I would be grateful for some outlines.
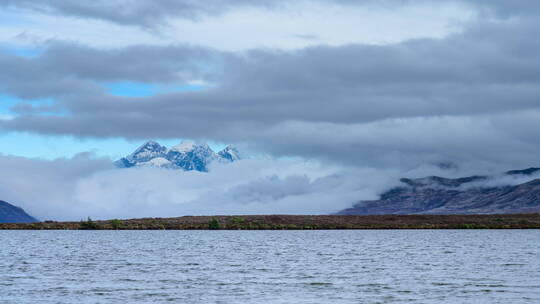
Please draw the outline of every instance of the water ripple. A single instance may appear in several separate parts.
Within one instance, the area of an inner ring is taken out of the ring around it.
[[[506,303],[540,303],[540,230],[497,231],[493,230],[469,231],[390,230],[386,231],[0,231],[0,304],[25,303],[291,303],[426,303]]]

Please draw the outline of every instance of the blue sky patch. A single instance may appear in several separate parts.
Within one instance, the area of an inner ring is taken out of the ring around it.
[[[11,53],[18,56],[28,58],[34,58],[39,56],[44,52],[42,49],[32,48],[13,48],[8,51]]]
[[[15,155],[24,157],[48,159],[53,159],[65,157],[71,157],[82,152],[92,152],[101,157],[109,157],[114,160],[121,158],[130,154],[137,148],[146,142],[146,140],[128,140],[117,138],[102,139],[92,138],[83,139],[70,136],[63,136],[45,135],[22,132],[0,132],[0,141],[2,145],[0,149],[0,154],[9,155]],[[178,144],[183,140],[179,139],[156,139],[160,144],[170,148]],[[208,142],[209,146],[216,152],[224,148],[226,145],[210,142]]]
[[[10,109],[13,106],[17,104],[20,100],[16,98],[4,94],[0,94],[0,114],[13,114]]]
[[[45,50],[44,48],[30,47],[15,46],[11,45],[0,44],[0,52],[10,54],[21,57],[28,58],[34,58],[40,56]]]
[[[31,104],[34,106],[51,106],[55,104],[54,100],[50,98],[30,100],[25,100],[12,96],[8,94],[4,94],[0,93],[0,114],[16,114],[10,109],[19,103]],[[47,115],[51,114],[58,115],[64,115],[67,113],[48,113],[40,112],[39,115]]]
[[[110,94],[118,96],[129,97],[147,97],[156,95],[160,94],[177,92],[190,91],[199,91],[204,89],[208,87],[207,85],[196,85],[192,84],[182,85],[163,85],[142,83],[132,82],[117,82],[113,83],[104,84]]]

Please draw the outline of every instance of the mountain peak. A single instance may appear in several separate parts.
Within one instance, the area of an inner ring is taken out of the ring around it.
[[[188,152],[194,150],[197,145],[192,141],[184,141],[179,144],[170,148],[169,151],[184,152]]]
[[[520,170],[515,170],[507,171],[506,174],[509,175],[531,175],[539,171],[540,171],[540,168],[535,167],[531,167],[526,169]]]
[[[144,145],[143,143],[143,146],[148,145],[160,145],[159,143],[153,140],[151,140],[147,141]]]
[[[240,159],[238,150],[231,145],[228,146],[220,152],[216,153],[205,143],[196,143],[192,141],[184,141],[179,144],[168,149],[154,141],[148,141],[128,156],[121,159],[115,162],[116,167],[126,168],[138,166],[146,166],[173,169],[181,169],[185,171],[194,170],[204,172],[208,171],[208,165],[215,160],[222,162],[232,162]]]
[[[151,141],[153,140],[149,141],[148,141],[136,149],[133,154],[135,154],[147,151],[161,151],[165,149],[165,148],[155,141]]]
[[[236,147],[234,145],[230,144],[226,146],[222,151],[238,151]]]
[[[241,159],[240,153],[236,147],[232,145],[227,145],[224,149],[218,152],[218,155],[225,159],[232,162],[232,161],[236,161]]]

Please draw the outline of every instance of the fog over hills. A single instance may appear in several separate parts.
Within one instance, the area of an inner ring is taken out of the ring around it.
[[[382,194],[378,200],[360,201],[352,207],[339,212],[338,214],[364,215],[379,214],[474,214],[517,213],[531,213],[540,212],[540,168],[529,168],[524,170],[514,170],[506,172],[501,176],[473,176],[453,179],[434,176],[414,179],[402,178],[400,185]],[[511,184],[509,178],[516,180],[529,180],[518,184]]]
[[[170,217],[186,215],[243,214],[372,214],[451,214],[539,212],[540,170],[536,168],[509,171],[499,174],[486,174],[457,178],[440,176],[456,176],[455,167],[434,166],[407,172],[379,169],[334,167],[327,164],[286,159],[241,159],[230,146],[215,154],[205,145],[186,143],[168,149],[154,142],[148,142],[124,159],[135,165],[128,168],[114,166],[110,159],[85,154],[69,159],[60,159],[52,161],[8,156],[0,156],[0,166],[12,174],[0,178],[1,198],[23,208],[41,220],[80,220],[89,216],[96,219],[152,217]],[[187,170],[166,158],[173,154],[186,156]],[[417,178],[401,178],[405,175],[422,176],[430,172],[438,174]],[[199,162],[199,155],[210,156],[207,162]],[[154,161],[160,158],[166,159],[165,166]],[[231,152],[232,161],[224,156]],[[206,167],[196,167],[202,163]]]

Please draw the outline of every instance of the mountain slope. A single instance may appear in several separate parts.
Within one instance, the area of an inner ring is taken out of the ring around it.
[[[350,208],[341,211],[337,214],[361,215],[380,214],[478,214],[511,213],[527,213],[540,212],[540,179],[536,179],[517,185],[513,185],[493,187],[483,186],[473,183],[488,180],[487,176],[476,176],[454,179],[433,176],[419,179],[401,179],[402,185],[382,194],[379,200],[367,201],[361,201]],[[509,175],[514,175],[518,174],[528,176],[540,170],[536,168],[528,168],[530,169],[509,171],[504,174]]]
[[[226,148],[219,152],[217,154],[223,159],[231,161],[231,162],[236,161],[241,159],[239,151],[234,147],[232,145],[228,145]]]
[[[149,141],[144,144],[135,150],[132,154],[117,161],[115,163],[118,167],[122,167],[126,168],[135,166],[138,164],[145,163],[157,158],[164,158],[167,148],[154,141]]]
[[[27,223],[38,222],[38,220],[29,215],[21,208],[10,204],[4,201],[0,201],[0,223]]]
[[[130,155],[115,162],[116,167],[125,168],[147,166],[171,169],[180,169],[186,171],[194,170],[204,172],[208,172],[208,165],[214,161],[218,161],[226,163],[236,161],[240,159],[238,151],[233,146],[228,146],[223,150],[216,153],[206,144],[196,144],[189,141],[185,141],[180,144],[169,149],[154,141],[149,141],[137,149]]]

